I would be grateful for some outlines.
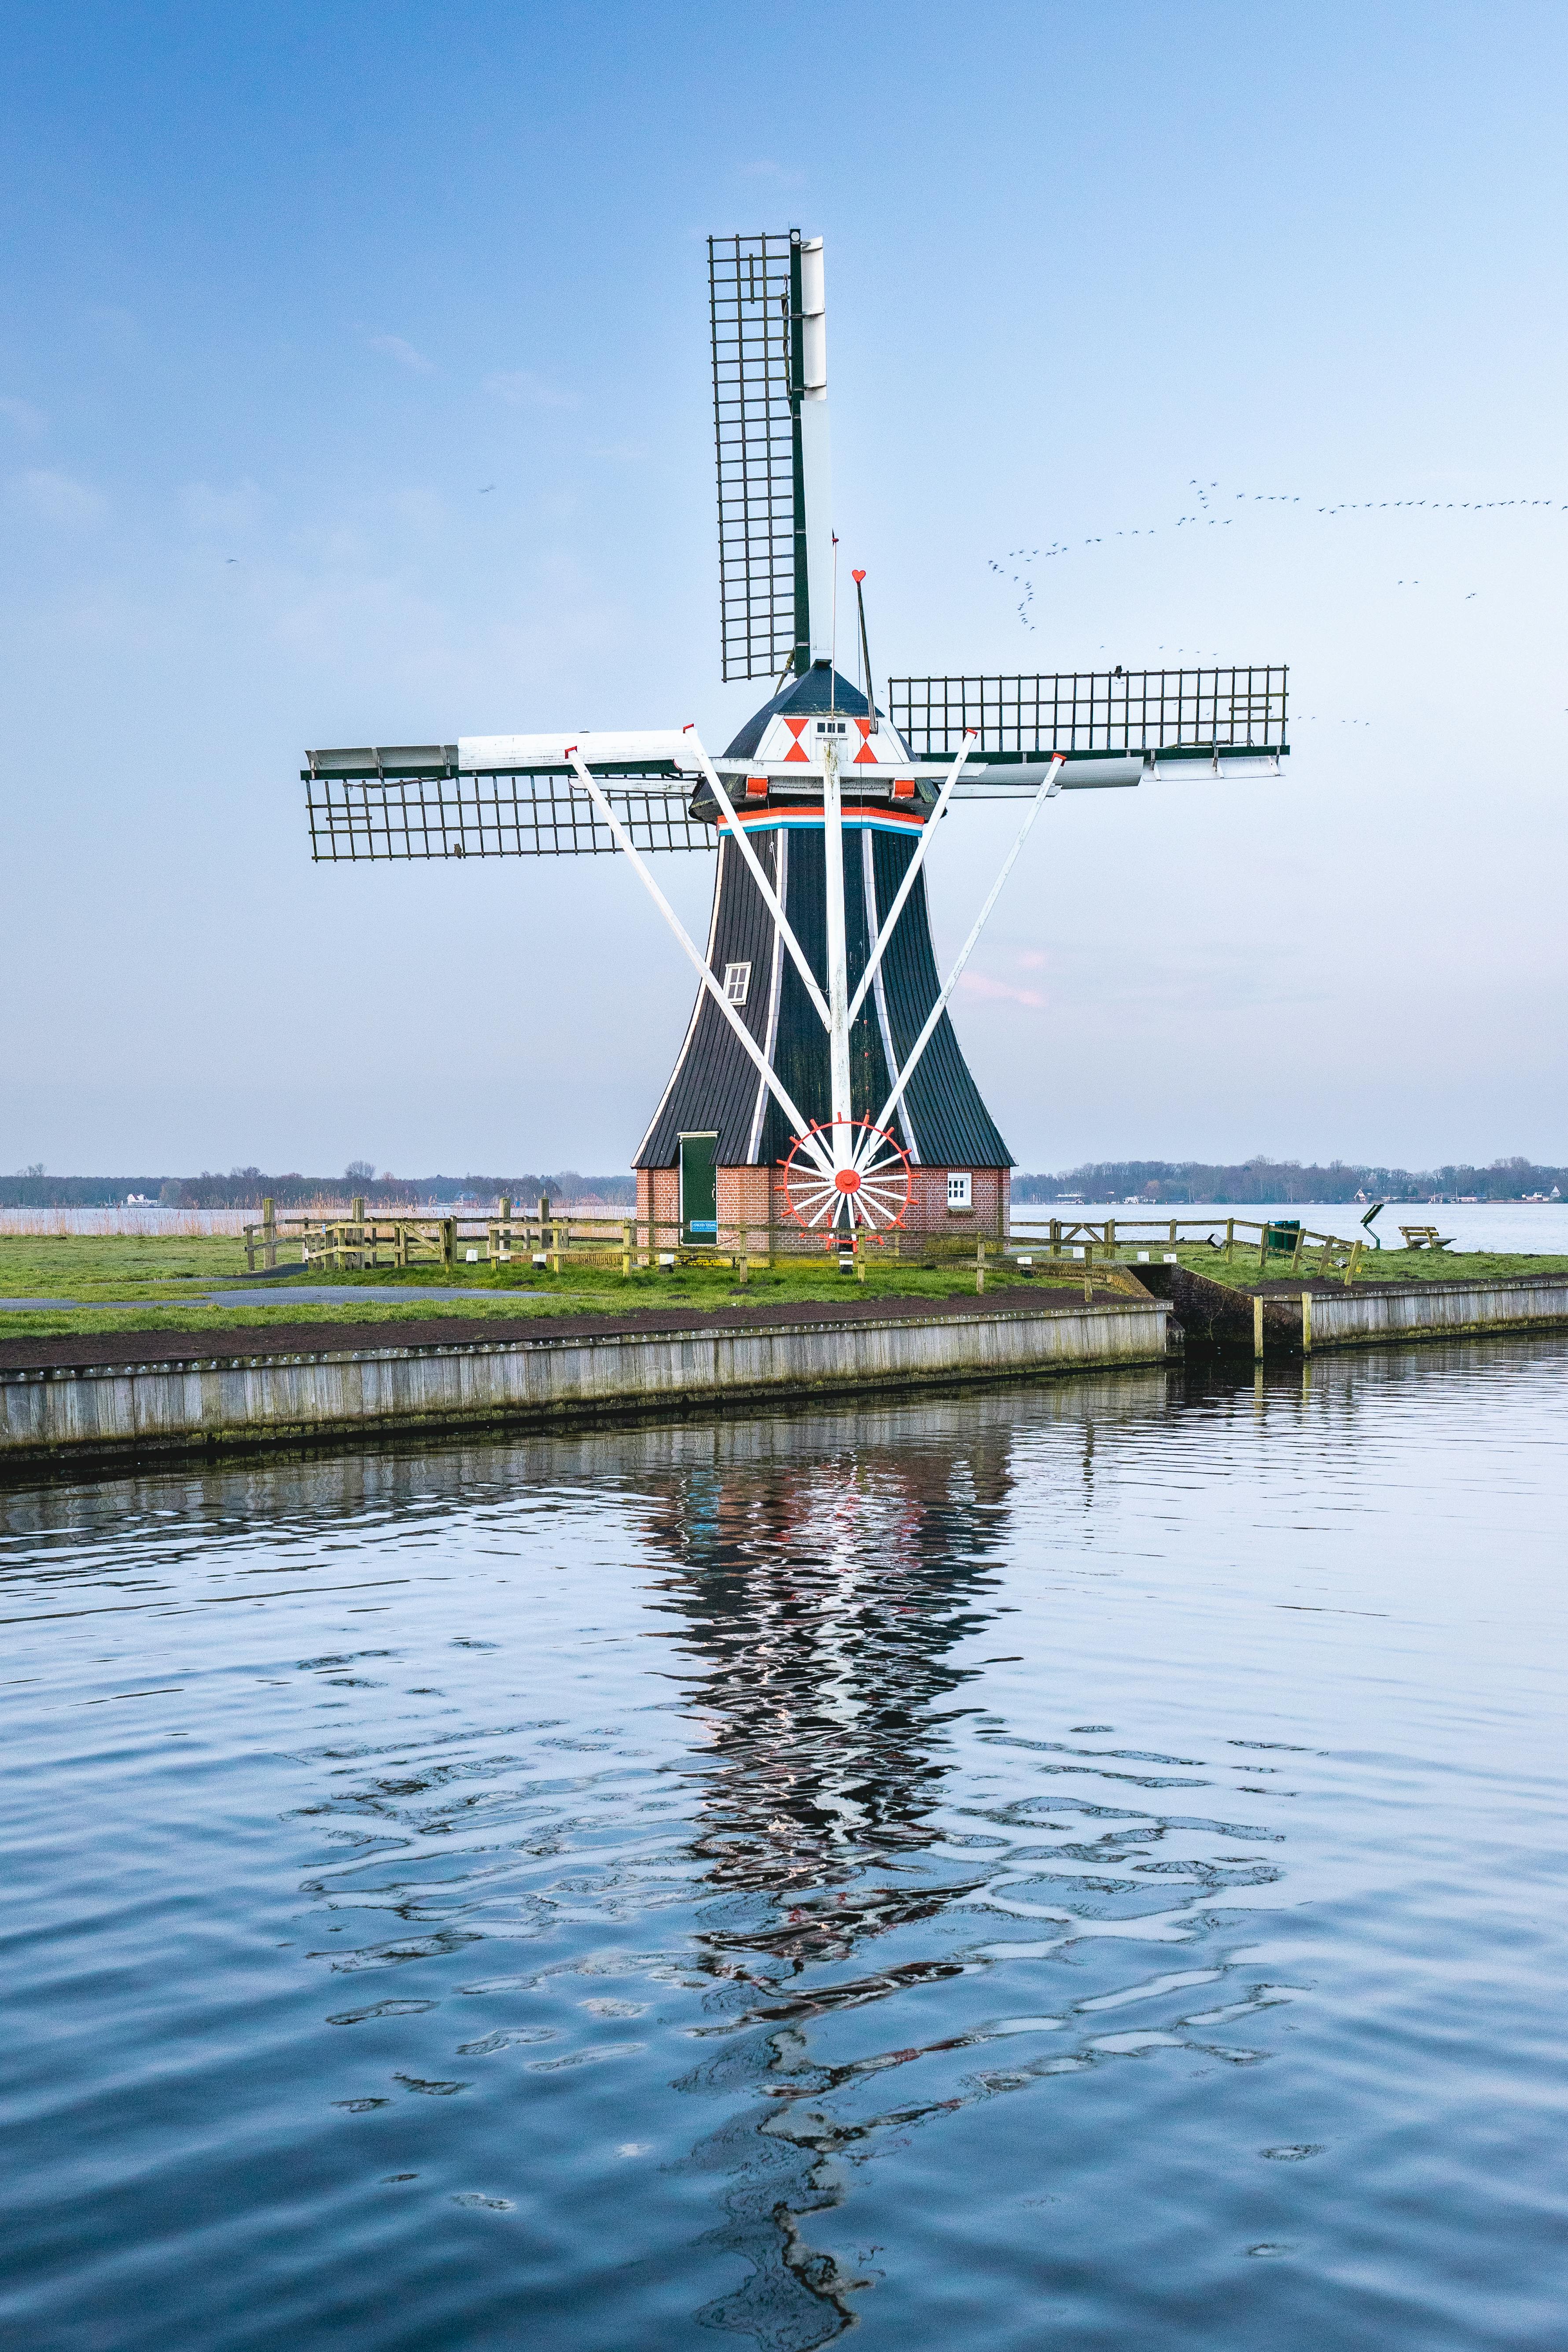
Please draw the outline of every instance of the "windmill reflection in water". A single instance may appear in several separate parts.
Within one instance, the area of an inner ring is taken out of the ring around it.
[[[750,2265],[745,2284],[697,2317],[794,2352],[829,2341],[853,2320],[848,2296],[866,2282],[805,2242],[804,2217],[837,2206],[845,2191],[838,2160],[867,2137],[868,2125],[837,2122],[818,2103],[839,2072],[811,2061],[804,2029],[813,2021],[963,1972],[952,1957],[875,1961],[875,1947],[941,1912],[982,1880],[929,1858],[947,1766],[945,1718],[971,1672],[951,1654],[989,1622],[990,1562],[1007,1537],[1016,1417],[1005,1410],[965,1417],[959,1443],[910,1445],[907,1414],[895,1438],[813,1458],[806,1450],[767,1467],[742,1458],[672,1479],[642,1520],[649,1546],[667,1559],[659,1605],[683,1622],[686,1705],[709,1738],[685,1769],[696,1782],[689,1850],[702,1864],[709,1895],[699,1900],[698,1967],[712,1975],[710,2050],[676,2087],[706,2095],[754,2093],[759,2106],[697,2143],[688,2165],[725,2176],[726,2219],[716,2234]],[[904,2125],[955,2104],[943,2098],[904,2112],[895,2095],[884,2122]],[[921,2053],[888,2051],[847,2071],[879,2074]]]

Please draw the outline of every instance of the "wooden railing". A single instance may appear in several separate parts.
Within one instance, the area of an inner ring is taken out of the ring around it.
[[[248,1269],[272,1270],[283,1262],[349,1270],[524,1265],[558,1274],[568,1267],[631,1272],[676,1265],[728,1265],[744,1281],[752,1271],[832,1256],[837,1245],[790,1220],[757,1225],[721,1219],[713,1235],[694,1236],[678,1221],[552,1211],[548,1201],[521,1216],[504,1197],[492,1215],[422,1217],[367,1213],[363,1199],[353,1202],[349,1216],[294,1215],[278,1219],[265,1202],[263,1219],[243,1228]],[[894,1230],[868,1239],[855,1254],[857,1274],[878,1263],[912,1265],[973,1265],[983,1288],[986,1265],[995,1266],[1005,1255],[994,1234],[978,1236],[971,1233],[929,1234]]]
[[[275,1270],[282,1249],[298,1244],[298,1263],[349,1270],[522,1265],[558,1274],[570,1265],[622,1272],[680,1265],[729,1265],[743,1281],[752,1269],[831,1255],[830,1244],[793,1223],[759,1225],[723,1222],[714,1235],[695,1240],[679,1222],[554,1212],[544,1199],[532,1214],[515,1215],[511,1201],[502,1198],[492,1216],[405,1217],[368,1214],[358,1198],[346,1219],[299,1214],[277,1220],[266,1201],[262,1221],[244,1227],[247,1268]],[[986,1265],[1075,1273],[1120,1265],[1134,1271],[1142,1259],[1205,1244],[1230,1268],[1257,1255],[1254,1280],[1279,1275],[1356,1277],[1366,1244],[1289,1223],[1227,1217],[1094,1218],[1031,1217],[1026,1211],[1012,1217],[1008,1242],[999,1249],[994,1238],[894,1230],[870,1239],[856,1254],[858,1274],[875,1263],[928,1265],[973,1263],[983,1289]]]
[[[1207,1244],[1228,1265],[1257,1252],[1256,1276],[1341,1274],[1347,1284],[1353,1280],[1366,1249],[1365,1242],[1311,1231],[1294,1221],[1260,1221],[1234,1217],[1168,1216],[1158,1218],[1048,1219],[1014,1211],[1010,1231],[1015,1254],[1022,1244],[1053,1257],[1117,1260],[1126,1264],[1142,1242],[1151,1258],[1161,1242],[1170,1253]]]

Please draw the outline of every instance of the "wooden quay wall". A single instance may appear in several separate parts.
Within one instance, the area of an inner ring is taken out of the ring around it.
[[[1421,1281],[1385,1287],[1323,1288],[1311,1292],[1307,1343],[1310,1349],[1536,1328],[1568,1328],[1568,1276],[1552,1275],[1492,1281]]]
[[[1285,1281],[1243,1289],[1173,1263],[1134,1268],[1140,1281],[1170,1300],[1188,1353],[1206,1349],[1273,1357],[1343,1348],[1531,1330],[1568,1329],[1568,1274],[1446,1280],[1436,1278],[1351,1286],[1334,1279],[1298,1290]]]
[[[268,1445],[489,1423],[526,1425],[647,1412],[711,1412],[732,1401],[793,1402],[830,1391],[888,1391],[931,1382],[955,1384],[1164,1361],[1172,1338],[1171,1310],[1164,1300],[1120,1298],[1113,1302],[945,1315],[618,1333],[448,1345],[332,1348],[319,1351],[0,1370],[0,1472],[8,1465],[219,1447]]]

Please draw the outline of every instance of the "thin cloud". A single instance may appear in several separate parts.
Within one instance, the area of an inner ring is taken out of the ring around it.
[[[958,982],[959,989],[982,1001],[1015,1003],[1030,1009],[1045,1009],[1046,999],[1037,991],[1016,987],[976,973],[965,972]]]
[[[33,437],[40,436],[47,430],[47,420],[42,413],[26,401],[13,397],[0,397],[0,417],[19,432]]]
[[[189,524],[199,532],[231,534],[249,529],[258,519],[265,502],[262,491],[253,480],[245,479],[229,488],[219,488],[202,482],[188,484],[180,493],[181,507]]]
[[[386,334],[369,337],[370,348],[392,359],[409,372],[421,374],[429,374],[437,372],[436,363],[400,336]]]
[[[579,395],[553,385],[531,370],[493,373],[483,379],[483,390],[511,405],[554,409],[574,409],[580,405]]]
[[[12,490],[20,502],[44,521],[62,528],[83,529],[96,523],[105,510],[105,502],[98,491],[65,474],[47,469],[31,469],[15,479]]]

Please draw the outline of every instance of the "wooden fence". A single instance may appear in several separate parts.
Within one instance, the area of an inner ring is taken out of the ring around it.
[[[396,1217],[366,1215],[363,1199],[356,1199],[347,1218],[298,1215],[277,1219],[265,1201],[262,1221],[244,1227],[247,1268],[276,1269],[281,1250],[298,1244],[297,1263],[349,1270],[519,1264],[558,1274],[568,1266],[622,1272],[679,1265],[730,1265],[743,1281],[752,1269],[831,1253],[834,1245],[792,1223],[760,1226],[726,1223],[713,1239],[694,1244],[679,1223],[553,1212],[545,1198],[532,1213],[515,1215],[511,1200],[502,1198],[491,1217]],[[1194,1217],[1072,1219],[1015,1213],[1004,1251],[982,1238],[894,1231],[868,1239],[855,1255],[857,1273],[871,1262],[921,1266],[973,1263],[982,1289],[988,1255],[1031,1272],[1037,1265],[1086,1274],[1207,1245],[1229,1267],[1258,1255],[1255,1276],[1339,1275],[1347,1285],[1354,1279],[1366,1245],[1289,1223]]]
[[[1161,1243],[1169,1254],[1206,1244],[1228,1265],[1257,1253],[1256,1276],[1338,1274],[1348,1283],[1353,1280],[1366,1249],[1365,1242],[1309,1230],[1296,1221],[1259,1221],[1233,1217],[1189,1217],[1073,1219],[1033,1217],[1015,1210],[1010,1223],[1012,1251],[1031,1248],[1052,1257],[1067,1256],[1136,1262],[1140,1244],[1152,1261]]]
[[[363,1200],[355,1200],[346,1219],[299,1214],[278,1219],[265,1202],[262,1220],[243,1229],[249,1271],[272,1270],[284,1262],[352,1270],[519,1265],[558,1274],[567,1266],[623,1272],[678,1265],[729,1266],[743,1280],[752,1270],[835,1255],[837,1245],[791,1221],[758,1226],[725,1220],[713,1237],[693,1241],[679,1222],[556,1212],[543,1200],[534,1212],[519,1214],[504,1197],[492,1216],[409,1217],[366,1214]],[[859,1272],[868,1262],[930,1265],[958,1262],[983,1267],[997,1259],[995,1240],[962,1235],[910,1234],[896,1230],[865,1242],[856,1255]]]

